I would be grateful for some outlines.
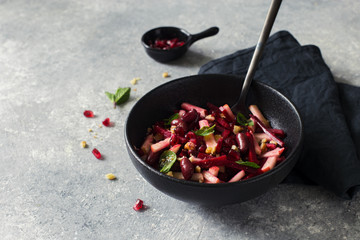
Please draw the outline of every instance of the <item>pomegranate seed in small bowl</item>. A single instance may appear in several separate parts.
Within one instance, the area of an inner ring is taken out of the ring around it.
[[[204,38],[216,35],[219,31],[219,27],[213,27],[206,30],[197,34],[190,34],[185,30],[180,28],[174,27],[159,27],[150,30],[143,35],[141,40],[146,52],[150,57],[159,62],[168,62],[176,59],[180,57],[185,54],[188,49],[194,42]]]

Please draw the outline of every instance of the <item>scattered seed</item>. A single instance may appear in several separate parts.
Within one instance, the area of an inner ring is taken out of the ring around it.
[[[110,120],[111,119],[107,118],[102,122],[104,126],[109,127],[110,125]]]
[[[95,148],[92,150],[93,155],[98,159],[101,159],[102,157],[101,153]]]
[[[89,128],[88,132],[92,132],[94,130],[90,129]]]
[[[133,207],[134,210],[137,211],[141,210],[143,207],[143,201],[141,199],[137,199],[137,200]]]
[[[86,148],[87,146],[87,145],[86,141],[81,141],[81,143],[80,143],[82,148]]]
[[[85,117],[89,118],[93,118],[94,117],[94,113],[90,110],[85,110],[83,114],[84,114]]]
[[[106,178],[110,180],[115,180],[116,178],[116,176],[114,174],[110,173],[108,174],[106,174]]]
[[[101,128],[102,128],[102,125],[100,123],[98,127]]]
[[[134,78],[129,82],[133,85],[136,85],[137,83],[140,79],[141,78]]]
[[[164,72],[162,75],[163,78],[166,78],[170,76],[168,73],[169,72]]]

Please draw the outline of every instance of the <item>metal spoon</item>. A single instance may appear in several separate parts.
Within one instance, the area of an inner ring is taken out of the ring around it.
[[[246,105],[246,98],[257,66],[260,60],[263,51],[270,33],[277,14],[281,4],[282,0],[273,0],[271,4],[260,36],[257,44],[246,75],[239,98],[235,104],[231,108],[233,112],[240,112],[244,114],[248,112]]]

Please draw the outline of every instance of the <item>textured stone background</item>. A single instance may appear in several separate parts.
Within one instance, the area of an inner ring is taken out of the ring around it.
[[[342,200],[320,187],[282,184],[259,198],[240,204],[216,208],[205,208],[184,203],[168,197],[155,189],[142,179],[130,162],[123,140],[124,122],[129,111],[137,99],[156,86],[172,79],[197,73],[200,66],[211,60],[254,45],[257,41],[270,2],[265,0],[246,1],[224,0],[147,1],[143,0],[123,1],[82,1],[0,0],[0,235],[2,239],[360,239],[360,194],[351,200]],[[288,29],[302,44],[314,44],[319,46],[337,81],[360,86],[360,14],[360,1],[284,1],[272,32]],[[140,43],[141,34],[151,28],[163,25],[180,26],[194,34],[212,26],[220,27],[219,35],[195,43],[185,57],[170,64],[157,64],[145,54]],[[103,91],[113,91],[118,87],[132,86],[129,81],[135,77],[141,78],[128,103],[114,110]],[[145,212],[136,212],[131,208],[137,198],[143,199],[148,208]],[[102,162],[95,159],[90,152],[94,146],[106,156]],[[107,116],[115,123],[111,128],[97,127]],[[86,109],[92,109],[97,116],[93,119],[86,119],[81,113]],[[111,182],[104,177],[110,171],[119,179]],[[79,142],[86,139],[90,148],[81,149]],[[170,72],[171,78],[161,78],[164,71]]]

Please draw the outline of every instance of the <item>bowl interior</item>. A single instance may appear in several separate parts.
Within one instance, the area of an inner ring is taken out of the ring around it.
[[[156,39],[170,39],[177,38],[181,41],[187,42],[190,36],[191,35],[184,30],[179,28],[173,27],[159,27],[150,30],[143,35],[142,38],[142,42],[145,47],[150,48],[150,45],[155,42]],[[160,51],[164,51],[159,49],[158,49]]]
[[[266,85],[253,81],[248,97],[248,103],[257,104],[265,116],[274,128],[281,128],[286,132],[287,136],[284,141],[287,149],[284,154],[287,159],[270,171],[257,177],[235,183],[215,184],[205,184],[175,179],[160,173],[143,162],[135,153],[135,147],[140,147],[144,140],[147,128],[157,121],[167,118],[180,108],[181,103],[186,102],[206,108],[207,101],[218,106],[228,103],[230,107],[236,102],[242,86],[243,78],[226,75],[212,74],[208,75],[198,75],[181,78],[162,85],[149,92],[135,104],[128,117],[125,129],[125,138],[130,156],[135,166],[139,171],[153,186],[175,198],[186,201],[208,204],[225,204],[248,200],[261,194],[282,181],[294,166],[299,154],[302,141],[302,125],[300,117],[290,101],[277,91]]]

